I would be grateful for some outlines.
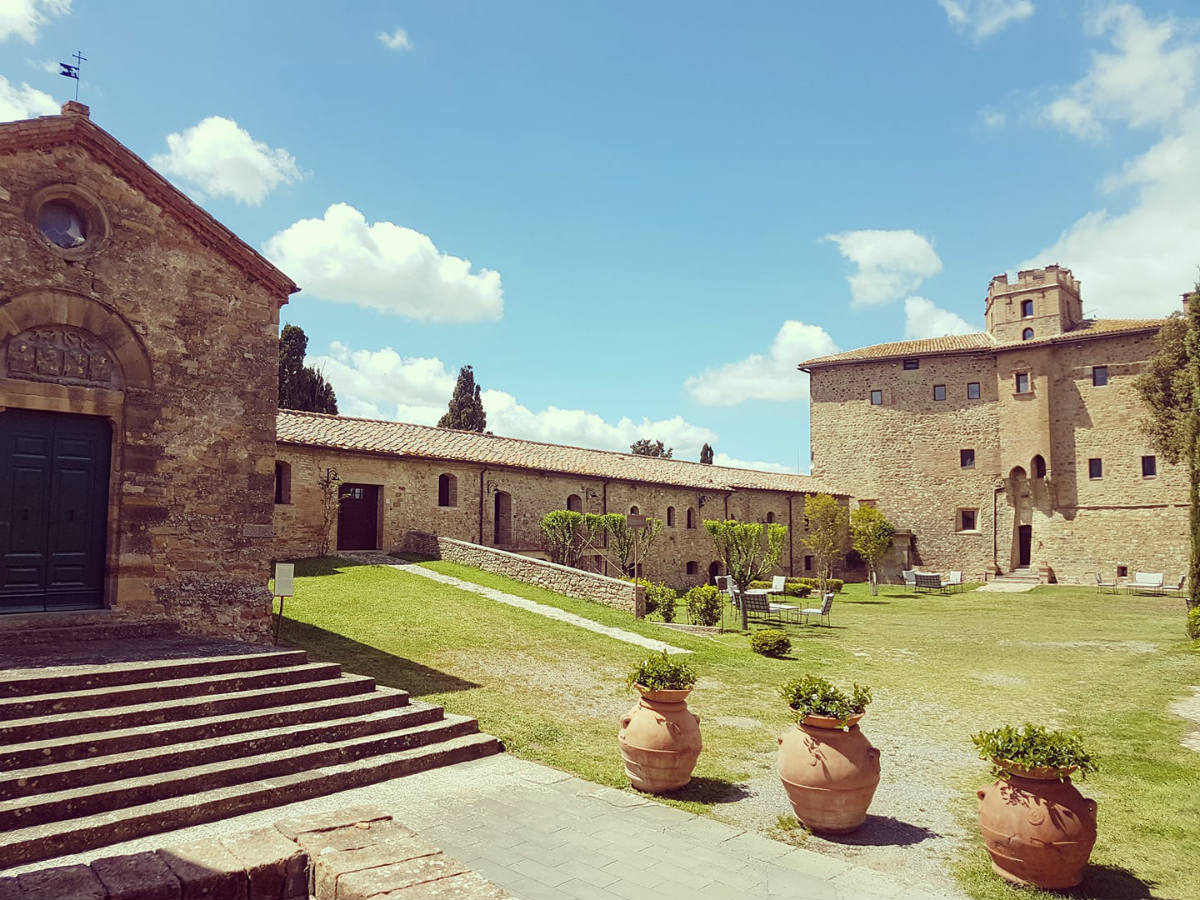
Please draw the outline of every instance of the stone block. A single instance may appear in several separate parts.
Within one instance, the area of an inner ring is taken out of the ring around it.
[[[425,882],[394,890],[375,896],[371,900],[506,900],[511,896],[496,885],[474,872],[466,872],[431,881]]]
[[[159,856],[178,878],[181,886],[181,900],[248,900],[248,878],[240,860],[216,840],[203,840],[157,851]]]
[[[456,860],[439,853],[431,856],[426,856],[345,874],[338,879],[333,900],[365,900],[394,891],[466,873],[468,869]]]
[[[385,835],[382,830],[376,830],[378,841],[360,847],[343,849],[330,845],[312,855],[311,881],[313,894],[318,897],[337,897],[342,878],[350,874],[438,854],[440,850],[412,833],[403,834],[398,827]]]
[[[308,856],[297,844],[286,838],[274,828],[267,828],[220,839],[220,843],[243,864],[248,881],[248,895],[255,900],[273,900],[303,894],[308,888]]]
[[[283,820],[276,822],[274,827],[287,838],[294,840],[301,834],[334,830],[357,825],[393,819],[391,815],[375,807],[361,806],[341,809],[323,813]]]
[[[15,877],[0,877],[0,900],[23,900],[23,895],[21,891],[18,879]]]
[[[21,875],[17,878],[23,900],[99,900],[106,900],[107,892],[95,873],[87,865],[71,865],[42,870]]]
[[[104,886],[110,900],[178,900],[182,897],[180,881],[162,859],[155,852],[142,852],[123,856],[105,857],[92,862],[91,867]]]

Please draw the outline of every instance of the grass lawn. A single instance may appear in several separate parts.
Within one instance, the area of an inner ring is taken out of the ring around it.
[[[715,816],[741,783],[771,775],[777,735],[790,725],[776,686],[809,671],[848,686],[853,681],[872,686],[875,698],[863,728],[876,743],[918,747],[906,771],[885,771],[886,779],[909,777],[950,789],[952,811],[968,841],[955,862],[959,882],[975,897],[1009,897],[1017,894],[991,875],[986,854],[974,836],[974,789],[988,780],[986,763],[974,759],[969,734],[1002,724],[1030,721],[1080,730],[1103,767],[1080,788],[1100,803],[1098,841],[1080,897],[1200,897],[1200,869],[1194,863],[1194,840],[1200,833],[1200,757],[1179,743],[1189,725],[1167,709],[1200,681],[1200,654],[1184,639],[1181,599],[1098,595],[1090,588],[1044,587],[1027,594],[914,595],[894,586],[871,598],[864,585],[848,585],[834,603],[831,628],[791,626],[792,652],[779,661],[752,654],[745,634],[693,635],[634,620],[630,615],[447,562],[432,562],[428,568],[498,588],[688,649],[700,679],[688,704],[701,716],[705,746],[692,783],[666,801]],[[617,717],[634,703],[624,689],[625,672],[648,651],[400,571],[318,559],[297,565],[297,597],[288,601],[283,640],[456,713],[476,716],[484,730],[501,737],[509,751],[604,784],[627,788],[616,744]]]

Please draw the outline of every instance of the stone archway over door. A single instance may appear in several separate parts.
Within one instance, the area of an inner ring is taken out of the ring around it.
[[[107,420],[99,417],[24,410],[10,410],[0,414],[0,612],[30,612],[103,608],[112,428]]]
[[[339,501],[337,546],[339,550],[379,550],[378,539],[378,485],[357,484],[343,483],[339,489]]]

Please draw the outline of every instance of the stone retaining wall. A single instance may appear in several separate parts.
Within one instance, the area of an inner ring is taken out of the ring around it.
[[[645,616],[644,588],[629,582],[501,550],[437,535],[409,531],[403,545],[404,550],[451,561],[481,569],[540,587],[553,592],[598,603],[632,613],[639,619]]]

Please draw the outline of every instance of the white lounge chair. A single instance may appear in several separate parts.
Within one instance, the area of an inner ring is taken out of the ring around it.
[[[786,586],[786,576],[778,575],[773,577],[771,587],[768,591],[769,594],[784,594]]]
[[[1111,582],[1105,582],[1102,577],[1101,573],[1097,572],[1096,575],[1096,579],[1097,593],[1102,593],[1106,592],[1111,593],[1117,593],[1118,587],[1117,583],[1115,580]]]
[[[1126,585],[1132,593],[1154,593],[1161,594],[1163,590],[1163,573],[1157,573],[1135,572],[1133,579]]]
[[[963,587],[963,577],[961,571],[950,571],[945,582],[946,587],[954,591],[961,591]]]
[[[834,596],[833,592],[827,592],[824,596],[823,604],[818,608],[811,608],[801,609],[800,613],[804,618],[806,625],[809,616],[816,616],[823,620],[825,625],[829,627],[831,610]]]
[[[909,588],[915,588],[916,583],[915,580],[915,570],[902,570],[902,574],[905,586]]]

